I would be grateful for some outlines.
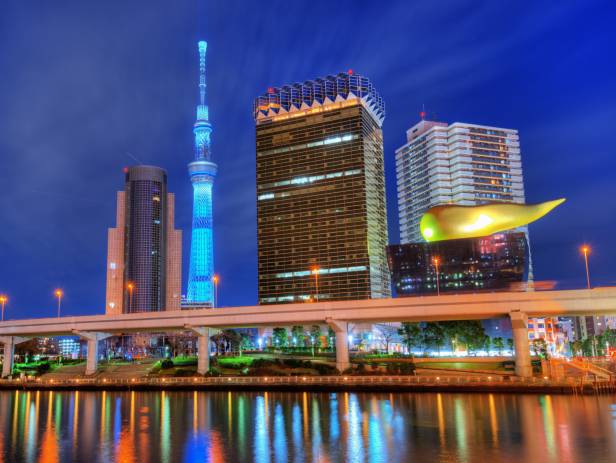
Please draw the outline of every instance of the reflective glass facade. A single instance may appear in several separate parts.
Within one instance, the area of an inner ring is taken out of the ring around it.
[[[162,310],[165,306],[166,294],[165,268],[166,240],[167,178],[165,171],[157,167],[139,166],[130,168],[126,175],[125,197],[126,201],[125,246],[125,269],[124,282],[132,282],[135,288],[131,301],[129,291],[124,292],[124,302],[125,312],[141,312]]]
[[[387,238],[382,131],[380,125],[382,120],[375,116],[374,101],[381,102],[374,94],[370,103],[349,93],[347,88],[347,97],[336,102],[329,98],[322,104],[308,93],[311,107],[305,105],[289,106],[290,111],[259,111],[259,107],[268,96],[258,97],[256,104],[258,248],[259,300],[260,304],[390,297],[390,283],[385,250]],[[287,86],[280,89],[270,89],[269,94],[285,99],[286,88],[291,92],[296,86]],[[296,84],[314,90],[319,85]],[[351,76],[363,83],[362,76]],[[337,82],[344,89],[342,76]],[[326,78],[319,80],[324,86]]]
[[[439,258],[439,292],[459,293],[486,290],[507,290],[520,289],[527,280],[528,274],[528,247],[526,237],[523,232],[493,234],[487,237],[445,241],[430,243],[412,243],[388,246],[388,259],[395,290],[399,296],[407,296],[423,294],[436,294],[437,276],[434,258]]]

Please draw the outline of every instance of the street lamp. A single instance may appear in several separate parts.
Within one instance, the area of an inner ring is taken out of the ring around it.
[[[2,294],[1,296],[0,294],[0,300],[2,315],[2,321],[4,321],[4,316],[5,306],[8,301],[8,297],[6,295]]]
[[[129,293],[129,308],[128,312],[131,313],[132,313],[133,298],[134,287],[135,289],[134,283],[130,282],[127,284],[127,288]]]
[[[581,246],[580,250],[584,256],[585,262],[586,275],[587,285],[587,289],[590,289],[589,265],[589,259],[588,257],[591,251],[590,247],[585,244]]]
[[[61,302],[63,295],[63,291],[60,289],[56,289],[54,293],[55,296],[58,300],[57,317],[60,318],[61,306]]]
[[[215,274],[212,276],[212,280],[214,285],[215,292],[214,297],[214,307],[217,307],[218,303],[218,290],[219,276]]]
[[[318,266],[313,266],[312,268],[312,272],[315,276],[316,297],[316,302],[319,302],[319,293],[318,278],[318,274],[319,270],[320,270]]]
[[[436,273],[436,282],[437,296],[440,295],[440,274],[439,270],[440,258],[438,257],[433,257],[432,261],[434,265]]]

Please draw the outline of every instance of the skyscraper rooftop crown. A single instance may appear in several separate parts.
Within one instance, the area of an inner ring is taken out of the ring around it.
[[[263,119],[290,112],[300,111],[356,98],[360,100],[371,111],[378,122],[382,124],[385,114],[384,102],[368,78],[354,73],[350,69],[348,72],[335,75],[330,75],[301,83],[296,83],[279,87],[271,87],[263,94],[255,99],[253,113],[255,120]]]

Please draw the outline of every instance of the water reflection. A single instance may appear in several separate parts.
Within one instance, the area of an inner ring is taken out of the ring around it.
[[[184,461],[256,461],[260,462],[313,461],[488,461],[544,461],[549,462],[616,461],[616,397],[583,397],[542,395],[456,394],[409,394],[186,392],[96,392],[2,391],[0,395],[0,461],[52,462],[67,461],[169,462]]]

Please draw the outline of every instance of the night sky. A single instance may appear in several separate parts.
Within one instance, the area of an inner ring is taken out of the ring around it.
[[[385,100],[387,114],[384,127],[390,243],[398,242],[394,150],[405,142],[405,130],[415,123],[423,104],[430,118],[515,128],[520,132],[527,201],[533,203],[565,196],[569,201],[529,228],[536,279],[557,281],[562,289],[584,285],[584,265],[577,248],[583,241],[592,245],[591,270],[593,285],[616,285],[614,232],[616,228],[616,113],[615,4],[610,1],[549,2],[379,1],[225,1],[111,0],[92,2],[80,0],[3,0],[0,12],[0,291],[8,294],[7,318],[54,316],[53,288],[65,289],[64,314],[91,314],[104,312],[107,228],[115,226],[115,195],[123,186],[123,167],[140,163],[162,166],[169,172],[169,189],[176,194],[176,223],[184,232],[183,291],[187,278],[192,191],[186,167],[193,157],[192,127],[198,95],[197,40],[208,40],[208,94],[213,131],[213,159],[220,167],[214,191],[215,266],[221,277],[220,305],[249,305],[257,302],[255,162],[253,98],[271,87],[350,70],[369,77]]]

